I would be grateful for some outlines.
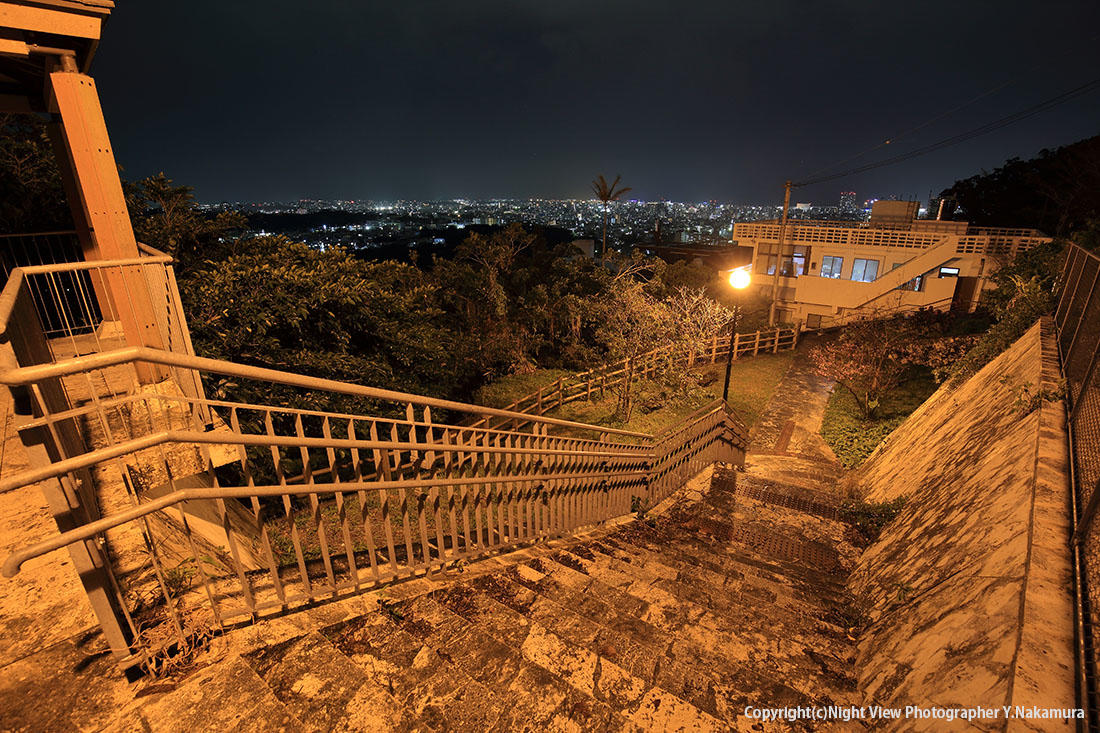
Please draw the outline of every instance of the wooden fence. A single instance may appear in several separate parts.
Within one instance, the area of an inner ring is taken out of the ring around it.
[[[659,347],[632,359],[625,359],[561,378],[522,397],[503,408],[508,411],[541,416],[552,410],[578,400],[590,400],[595,396],[602,398],[608,389],[614,389],[630,378],[647,378],[674,367],[694,367],[713,364],[728,357],[731,338],[727,335],[712,338],[710,343],[687,349],[679,345]],[[781,327],[749,333],[736,333],[733,338],[734,359],[794,349],[799,339],[799,328]],[[513,418],[502,418],[486,416],[473,423],[475,427],[520,429],[524,425]]]

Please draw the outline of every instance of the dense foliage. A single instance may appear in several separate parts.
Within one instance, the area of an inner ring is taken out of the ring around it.
[[[849,324],[835,337],[813,348],[809,353],[813,369],[818,374],[833,381],[852,398],[861,417],[866,420],[878,417],[883,400],[902,385],[913,367],[923,367],[932,372],[942,372],[973,345],[974,338],[961,334],[951,315],[922,310],[913,315],[859,321]]]
[[[1100,221],[1100,135],[1052,150],[1044,150],[1030,160],[1011,159],[995,170],[958,181],[939,196],[953,202],[961,209],[955,217],[982,226],[1032,227],[1053,235],[1063,236],[1090,226],[1090,222]]]
[[[1038,275],[1026,280],[1018,277],[1013,281],[1005,302],[997,308],[996,316],[997,320],[972,348],[950,370],[951,384],[959,385],[990,362],[1022,336],[1042,316],[1052,311],[1055,303],[1054,293],[1046,286]]]
[[[45,124],[36,116],[0,113],[0,232],[11,233],[64,230],[72,228],[72,220],[61,179]]]
[[[192,267],[179,282],[196,350],[205,356],[370,385],[431,393],[437,391],[436,376],[451,369],[449,341],[436,322],[440,313],[435,301],[436,289],[417,268],[397,263],[364,263],[340,251],[321,252],[278,236],[249,238],[247,247],[223,259]]]
[[[876,417],[867,418],[863,415],[851,394],[839,388],[830,397],[823,415],[821,436],[833,451],[841,465],[847,468],[856,468],[921,404],[935,391],[937,385],[927,369],[913,367],[908,370],[898,387],[885,397],[876,411]]]

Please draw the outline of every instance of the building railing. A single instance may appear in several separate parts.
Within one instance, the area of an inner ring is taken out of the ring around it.
[[[676,368],[693,367],[716,363],[728,356],[732,337],[727,335],[713,337],[707,342],[691,345],[675,344],[659,347],[629,359],[624,359],[602,365],[593,369],[562,377],[508,404],[504,409],[528,415],[542,415],[573,402],[604,397],[608,389],[615,390],[629,380],[650,378],[661,372]],[[735,334],[732,339],[735,359],[793,349],[798,345],[799,328],[779,327],[753,332]],[[473,424],[484,427],[507,427],[514,429],[523,427],[526,422],[495,417],[486,417]]]
[[[139,259],[15,268],[0,296],[0,382],[12,391],[17,429],[28,451],[29,471],[0,478],[0,493],[38,484],[58,522],[60,534],[25,543],[3,562],[3,573],[14,576],[29,559],[67,548],[108,641],[122,665],[155,668],[166,655],[222,628],[467,562],[471,559],[621,517],[665,498],[692,475],[711,463],[743,463],[748,431],[724,403],[714,403],[660,436],[403,393],[200,357],[192,354],[168,257],[147,248]],[[47,338],[31,281],[53,288],[63,272],[88,272],[83,294],[104,316],[88,334],[71,328]],[[203,379],[253,383],[278,392],[281,404],[246,403],[207,398]],[[525,425],[523,430],[471,425],[471,420]]]
[[[1098,695],[1098,662],[1097,651],[1100,647],[1100,522],[1096,521],[1100,504],[1100,375],[1097,368],[1100,351],[1100,257],[1076,245],[1070,244],[1060,279],[1060,295],[1055,315],[1062,372],[1065,379],[1071,459],[1073,532],[1072,549],[1074,553],[1079,692],[1080,702],[1086,708],[1089,730],[1100,730],[1100,699]]]
[[[1051,239],[1036,230],[1015,229],[979,228],[968,229],[965,234],[917,229],[882,228],[855,222],[820,222],[796,221],[787,225],[784,241],[789,244],[927,249],[949,238],[956,238],[958,254],[976,254],[1010,258]],[[734,240],[780,241],[781,224],[768,222],[736,223],[733,236]]]

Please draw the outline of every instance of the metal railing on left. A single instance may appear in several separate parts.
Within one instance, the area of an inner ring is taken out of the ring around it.
[[[192,354],[168,257],[147,249],[139,260],[68,264],[68,270],[16,268],[0,297],[0,382],[12,390],[20,435],[32,466],[22,475],[0,477],[0,493],[38,483],[57,518],[60,534],[27,542],[3,562],[3,573],[13,576],[28,559],[68,547],[109,642],[124,665],[155,668],[175,651],[228,626],[448,567],[506,548],[559,535],[630,513],[637,503],[656,504],[706,464],[741,464],[748,438],[743,424],[721,402],[710,406],[663,436],[595,426],[198,357]],[[57,271],[89,272],[88,297],[96,297],[109,329],[100,324],[93,333],[46,337],[29,282],[40,277],[48,287]],[[208,398],[201,390],[204,377],[255,383],[278,395],[278,403],[248,403]],[[521,419],[524,430],[474,426],[488,417],[507,425]]]
[[[95,301],[82,300],[83,294],[91,287],[86,271],[65,271],[57,274],[53,288],[41,288],[41,283],[33,281],[27,285],[35,291],[36,306],[46,335],[59,335],[67,329],[85,334],[103,319]],[[16,268],[77,262],[84,258],[75,230],[33,233],[0,235],[0,287],[1,289]]]

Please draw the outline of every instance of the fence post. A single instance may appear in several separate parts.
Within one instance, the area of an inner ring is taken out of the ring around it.
[[[774,338],[773,353],[777,353],[779,348],[779,342],[781,329],[777,327]]]
[[[761,335],[761,331],[759,329],[755,334],[754,346],[753,348],[754,356],[758,355],[760,346]]]
[[[710,363],[712,364],[716,363],[717,359],[717,343],[718,339],[717,335],[712,337],[711,352],[711,356]]]
[[[536,414],[540,415],[543,414],[543,389],[541,386],[537,392],[536,407]]]
[[[559,377],[558,382],[558,406],[561,407],[564,403],[564,394],[563,381],[564,377]]]
[[[735,332],[733,335],[730,347],[732,349],[732,353],[731,358],[735,360],[739,358],[739,348],[740,334]]]
[[[592,393],[592,375],[590,370],[586,375],[586,401],[591,401]]]

